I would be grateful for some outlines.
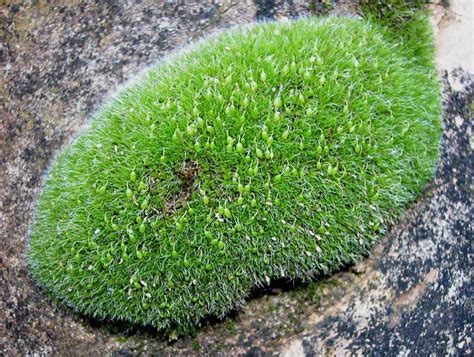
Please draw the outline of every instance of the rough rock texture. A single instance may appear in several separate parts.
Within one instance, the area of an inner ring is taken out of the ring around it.
[[[46,5],[42,2],[26,2],[0,6],[0,59],[2,67],[2,80],[0,84],[0,209],[0,354],[50,353],[80,355],[152,353],[161,352],[176,354],[209,352],[261,354],[281,352],[292,355],[346,351],[429,354],[472,354],[473,278],[472,225],[468,225],[472,212],[473,144],[473,85],[469,76],[458,73],[461,91],[453,93],[446,82],[446,107],[443,149],[437,176],[422,198],[410,208],[375,251],[372,257],[345,271],[306,287],[287,289],[291,284],[275,285],[251,300],[245,308],[221,322],[208,320],[196,336],[168,343],[154,330],[129,325],[95,321],[78,315],[48,299],[32,282],[26,268],[24,252],[35,199],[40,191],[44,173],[57,152],[67,144],[86,122],[89,114],[121,83],[169,51],[216,29],[261,18],[282,19],[314,11],[323,12],[328,9],[317,1],[257,1],[253,3],[236,1],[158,2],[145,1],[134,4],[123,2],[83,3],[72,2],[65,5]],[[340,1],[333,11],[343,13],[354,9],[353,1]]]

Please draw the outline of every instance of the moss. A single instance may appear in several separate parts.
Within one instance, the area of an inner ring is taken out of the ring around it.
[[[90,128],[59,156],[51,170],[38,204],[28,255],[31,269],[37,281],[55,296],[78,311],[98,317],[152,325],[174,336],[191,332],[205,316],[223,316],[242,302],[252,289],[281,277],[310,281],[315,274],[328,274],[368,253],[382,231],[414,199],[434,172],[440,135],[440,98],[431,58],[419,61],[403,46],[394,46],[383,27],[365,20],[332,18],[299,20],[288,23],[266,23],[227,32],[150,69],[144,76],[124,89],[94,117]]]
[[[202,347],[199,341],[200,340],[194,339],[193,338],[192,344],[192,348],[193,350],[198,352],[199,351],[203,348]]]
[[[365,0],[361,0],[359,5],[363,15],[367,18],[379,23],[386,28],[385,35],[393,42],[404,46],[406,52],[406,56],[410,56],[415,63],[429,66],[432,61],[434,48],[432,35],[426,35],[430,33],[430,24],[427,18],[426,0],[387,0],[381,1]]]

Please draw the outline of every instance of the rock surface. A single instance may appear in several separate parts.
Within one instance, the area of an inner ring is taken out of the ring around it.
[[[6,5],[0,7],[0,52],[3,79],[1,83],[0,118],[1,175],[0,216],[0,355],[47,353],[79,355],[123,355],[160,352],[173,354],[198,353],[246,354],[279,353],[290,355],[354,352],[381,354],[473,354],[473,289],[472,201],[473,153],[473,82],[469,75],[459,71],[445,81],[445,128],[438,174],[422,197],[405,213],[370,257],[356,266],[306,287],[288,290],[286,286],[273,286],[250,301],[246,307],[222,322],[208,320],[196,336],[169,343],[151,329],[94,320],[78,315],[49,299],[34,284],[27,272],[24,253],[35,200],[40,191],[45,171],[57,152],[78,133],[96,107],[122,83],[169,51],[212,31],[259,18],[283,19],[315,11],[326,11],[324,5],[309,6],[307,1],[257,1],[253,3],[232,1],[138,3],[108,2],[104,5],[46,5],[42,2]],[[354,11],[353,1],[339,1],[333,12],[341,13]],[[449,80],[456,80],[456,90],[452,89]]]

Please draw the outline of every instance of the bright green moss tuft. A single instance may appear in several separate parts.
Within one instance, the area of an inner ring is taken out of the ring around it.
[[[331,272],[367,253],[383,230],[420,191],[434,172],[441,129],[439,89],[431,62],[415,63],[402,44],[388,43],[381,27],[359,19],[332,18],[261,24],[223,34],[200,44],[197,48],[149,70],[139,82],[127,87],[95,117],[90,128],[72,144],[53,165],[38,205],[28,254],[34,276],[43,287],[78,311],[102,318],[120,319],[186,333],[208,315],[222,316],[242,302],[252,288],[281,277],[309,280],[314,274]]]

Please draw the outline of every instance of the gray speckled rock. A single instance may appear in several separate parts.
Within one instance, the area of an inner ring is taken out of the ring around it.
[[[96,321],[80,316],[48,299],[29,278],[23,254],[34,205],[46,169],[56,153],[77,133],[96,106],[121,83],[168,51],[215,29],[260,18],[283,18],[308,13],[308,1],[261,2],[216,1],[200,2],[108,2],[100,5],[89,3],[54,6],[28,2],[0,7],[0,55],[2,70],[0,105],[1,188],[0,203],[0,355],[35,353],[118,355],[161,352],[173,354],[198,353],[286,353],[291,354],[348,351],[391,353],[416,352],[420,354],[469,353],[471,348],[472,322],[472,233],[468,221],[472,208],[472,110],[472,82],[466,77],[463,85],[466,89],[458,93],[451,92],[448,84],[446,94],[445,137],[438,175],[423,197],[405,214],[370,258],[358,265],[309,287],[289,290],[274,286],[222,322],[208,321],[196,336],[168,343],[153,329]],[[353,1],[340,1],[335,10],[340,13],[353,10]]]

